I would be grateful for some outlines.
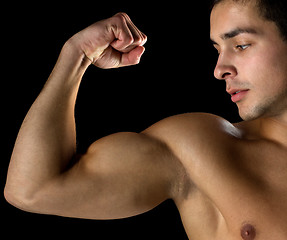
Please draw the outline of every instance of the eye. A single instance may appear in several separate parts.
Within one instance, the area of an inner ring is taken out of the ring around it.
[[[250,47],[251,44],[246,44],[244,45],[237,45],[236,48],[237,49],[241,51],[245,50],[249,47]]]

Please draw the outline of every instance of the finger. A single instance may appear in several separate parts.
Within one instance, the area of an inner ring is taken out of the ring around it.
[[[122,57],[120,52],[118,51],[117,51],[110,46],[109,46],[93,64],[98,67],[102,68],[103,69],[117,68],[120,64],[121,60]]]
[[[115,34],[116,38],[111,44],[112,47],[119,51],[124,52],[128,52],[137,47],[137,46],[141,46],[145,43],[147,38],[144,34],[139,31],[137,27],[133,24],[128,15],[124,13],[119,13],[115,15],[115,16],[119,22],[118,21],[118,26],[115,30]]]
[[[143,46],[147,40],[147,36],[138,29],[131,20],[129,16],[128,15],[124,13],[124,16],[127,22],[127,24],[133,36],[134,40],[133,44],[135,44],[139,46]]]
[[[127,53],[123,53],[121,59],[121,61],[118,67],[122,67],[126,66],[135,65],[139,63],[142,56],[145,50],[146,49],[142,46],[139,46],[135,48],[134,49]]]
[[[123,14],[124,13],[118,13],[113,17],[115,22],[112,24],[111,28],[113,32],[115,39],[110,45],[115,49],[119,51],[122,51],[132,44],[134,41],[133,35],[128,26],[126,19]]]

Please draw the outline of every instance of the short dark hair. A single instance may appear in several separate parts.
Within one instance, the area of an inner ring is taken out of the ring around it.
[[[277,26],[284,40],[287,41],[287,0],[231,0],[231,1],[240,3],[245,4],[250,2],[251,1],[256,1],[256,5],[259,11],[258,11],[260,16],[269,21],[274,21]],[[212,8],[221,2],[226,1],[228,0],[212,0],[212,4],[211,8]]]

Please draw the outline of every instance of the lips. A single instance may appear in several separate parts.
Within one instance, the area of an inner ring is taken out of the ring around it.
[[[241,92],[241,90],[237,91],[231,94],[232,96]]]
[[[226,91],[232,96],[241,92],[242,91],[247,91],[247,89],[234,89],[236,88],[228,90]]]
[[[240,101],[245,97],[249,90],[235,90],[237,89],[229,91],[229,93],[231,96],[231,100],[235,103]]]

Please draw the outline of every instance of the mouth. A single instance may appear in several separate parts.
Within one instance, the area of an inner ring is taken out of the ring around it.
[[[235,103],[240,101],[245,97],[249,90],[248,89],[244,90],[233,89],[227,92],[231,95],[231,100]]]

